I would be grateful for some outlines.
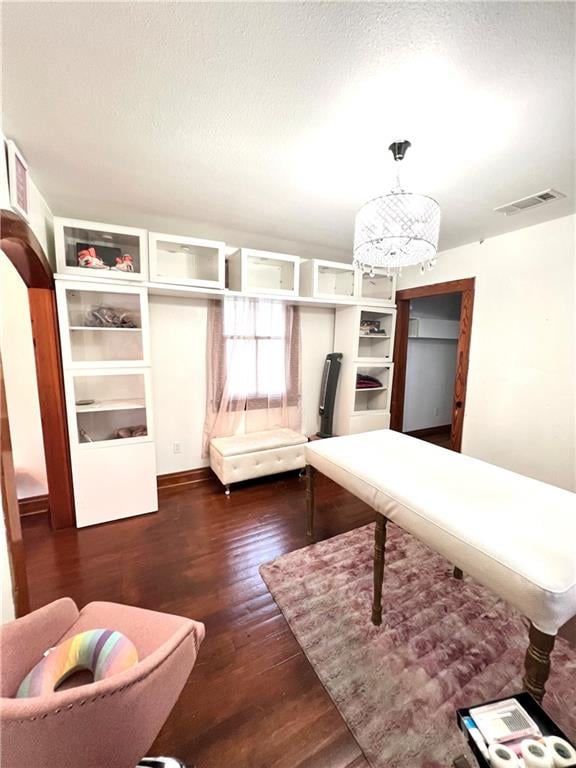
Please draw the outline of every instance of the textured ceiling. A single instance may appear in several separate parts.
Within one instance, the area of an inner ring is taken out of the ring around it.
[[[441,244],[445,249],[574,211],[575,119],[575,4],[550,2],[422,3],[3,3],[2,73],[4,133],[18,142],[46,199],[57,214],[144,225],[174,222],[174,231],[182,230],[182,221],[203,222],[201,236],[218,236],[231,229],[327,248],[340,257],[351,249],[354,213],[366,199],[389,189],[393,164],[385,147],[396,138],[409,138],[414,145],[405,162],[405,185],[437,197],[443,210]],[[550,187],[566,192],[569,199],[509,218],[492,213],[493,207]]]

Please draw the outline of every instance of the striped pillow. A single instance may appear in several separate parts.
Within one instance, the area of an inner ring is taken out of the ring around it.
[[[95,681],[110,677],[129,668],[138,662],[138,655],[134,644],[121,632],[105,629],[93,629],[75,635],[54,648],[48,650],[43,658],[30,672],[19,686],[16,698],[36,697],[53,693],[64,680],[75,672],[84,669],[92,671]]]

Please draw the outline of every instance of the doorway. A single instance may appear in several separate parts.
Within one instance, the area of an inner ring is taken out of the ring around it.
[[[395,367],[393,384],[391,414],[391,428],[429,441],[458,452],[461,450],[465,405],[474,293],[474,278],[465,279],[397,291],[397,319],[394,355]]]

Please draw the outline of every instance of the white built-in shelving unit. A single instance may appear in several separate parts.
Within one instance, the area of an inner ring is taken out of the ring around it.
[[[216,241],[149,232],[149,274],[151,282],[168,283],[176,285],[186,285],[217,289],[225,289],[225,243]]]
[[[231,249],[221,242],[82,220],[55,218],[54,227],[57,274],[57,296],[77,520],[80,527],[157,510],[156,467],[149,342],[148,295],[197,298],[245,297],[275,299],[303,305],[336,308],[335,351],[344,353],[335,412],[335,435],[389,427],[395,321],[395,279],[381,270],[365,276],[351,264],[326,260],[302,260],[297,256],[245,248]],[[373,376],[381,385],[367,390],[356,386],[358,374]]]
[[[341,373],[336,397],[334,427],[335,434],[341,435],[389,427],[393,369],[393,355],[396,315],[396,310],[390,306],[381,307],[360,305],[351,307],[337,307],[336,313],[334,350],[343,354]],[[358,383],[358,376],[372,377],[379,385],[369,388],[360,387]]]
[[[142,287],[85,281],[57,280],[56,288],[58,307],[77,524],[81,527],[157,510],[156,467],[150,372],[148,306],[146,289]]]

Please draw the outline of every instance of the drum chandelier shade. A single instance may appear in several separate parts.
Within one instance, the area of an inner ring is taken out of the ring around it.
[[[354,251],[354,264],[366,273],[373,274],[376,268],[384,268],[388,270],[400,270],[408,266],[420,265],[422,272],[427,266],[430,270],[435,265],[440,225],[440,207],[434,199],[428,196],[409,192],[402,189],[397,171],[397,184],[388,194],[370,200],[359,210],[355,220]],[[400,141],[389,145],[396,162],[402,161],[406,151],[411,145],[409,141]]]

